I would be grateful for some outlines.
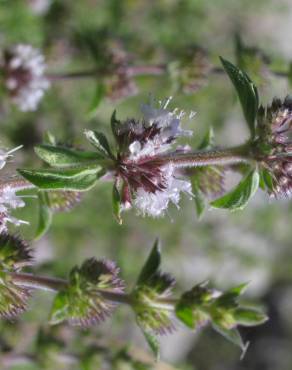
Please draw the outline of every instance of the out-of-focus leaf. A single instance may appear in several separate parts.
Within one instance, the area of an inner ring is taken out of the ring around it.
[[[156,336],[151,333],[148,332],[142,329],[144,336],[150,348],[155,356],[155,357],[158,362],[160,355],[160,347],[159,342]]]
[[[37,229],[35,237],[35,239],[39,239],[47,232],[51,225],[52,221],[52,212],[48,204],[48,200],[46,192],[41,191],[38,193],[39,205],[39,217]]]
[[[119,224],[122,224],[121,211],[121,201],[120,194],[115,184],[113,187],[112,197],[113,211],[113,212],[116,219]]]
[[[95,93],[89,109],[88,114],[89,118],[90,118],[94,117],[104,96],[105,94],[105,90],[104,85],[100,82],[98,82],[96,88]]]
[[[239,346],[244,353],[247,347],[247,344],[244,344],[244,343],[240,334],[237,328],[230,329],[226,329],[221,326],[217,325],[213,323],[212,325],[214,329],[215,330],[220,334],[226,338],[228,340],[237,346]]]
[[[194,199],[196,208],[197,215],[199,219],[201,218],[206,207],[205,197],[203,193],[200,189],[198,181],[196,174],[191,177],[192,191],[194,195]]]
[[[265,323],[268,319],[268,317],[262,312],[253,308],[243,308],[239,307],[234,311],[233,315],[235,319],[239,325],[248,326],[252,326],[259,325]]]

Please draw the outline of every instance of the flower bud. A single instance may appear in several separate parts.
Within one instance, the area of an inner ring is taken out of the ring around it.
[[[26,266],[32,265],[32,261],[33,259],[31,254],[31,250],[26,242],[18,237],[19,236],[11,235],[3,232],[0,236],[0,264],[1,268],[6,270],[15,271],[20,269]]]

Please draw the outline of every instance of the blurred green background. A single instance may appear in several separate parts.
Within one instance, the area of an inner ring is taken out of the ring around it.
[[[162,339],[162,359],[176,368],[188,370],[267,369],[290,370],[292,366],[291,342],[292,338],[292,272],[291,225],[292,205],[287,201],[272,201],[264,194],[259,192],[245,211],[231,214],[223,211],[208,210],[201,221],[197,219],[194,203],[185,196],[179,210],[172,208],[165,218],[156,220],[136,216],[133,211],[125,214],[123,226],[117,225],[112,215],[111,200],[111,186],[102,183],[85,195],[82,202],[72,212],[55,215],[52,228],[46,236],[33,244],[37,265],[35,270],[43,274],[65,277],[71,268],[90,256],[111,258],[117,261],[123,277],[131,288],[155,238],[161,238],[164,269],[177,277],[177,289],[187,289],[194,283],[208,279],[221,289],[246,281],[251,281],[246,295],[264,304],[271,320],[261,327],[241,331],[244,339],[250,342],[250,347],[242,361],[238,349],[208,328],[200,333],[192,333],[180,327],[174,335]],[[286,68],[292,58],[291,28],[292,4],[289,0],[98,0],[54,0],[44,14],[36,14],[31,7],[32,0],[0,0],[0,43],[2,48],[17,43],[28,43],[42,50],[46,57],[49,71],[57,73],[92,69],[96,63],[77,37],[80,32],[89,32],[96,36],[96,43],[102,45],[104,38],[118,40],[137,64],[158,64],[170,57],[179,58],[178,50],[183,50],[194,44],[207,49],[214,64],[219,66],[218,55],[235,62],[235,35],[239,34],[247,45],[260,47],[270,58],[278,69]],[[1,143],[9,148],[24,143],[24,147],[8,170],[21,165],[31,166],[40,164],[33,152],[33,145],[40,142],[44,133],[49,129],[61,142],[68,142],[81,147],[88,147],[83,134],[85,128],[97,127],[101,131],[109,134],[111,113],[116,108],[118,118],[139,117],[140,103],[147,101],[149,93],[158,98],[164,98],[174,93],[169,76],[153,77],[137,77],[140,92],[135,96],[116,102],[102,101],[93,120],[88,114],[96,87],[95,79],[55,82],[44,98],[37,112],[21,114],[3,98],[0,105],[1,127]],[[133,316],[126,307],[118,309],[112,319],[97,327],[87,331],[62,327],[50,330],[46,323],[52,298],[50,294],[38,293],[30,300],[30,310],[14,323],[0,322],[0,348],[4,352],[14,347],[18,352],[34,353],[39,327],[43,327],[44,352],[55,354],[59,351],[84,353],[90,341],[113,348],[128,343],[131,348],[147,350],[141,333],[135,325]],[[187,111],[194,110],[197,114],[195,120],[185,122],[185,127],[194,131],[193,144],[198,143],[210,126],[214,127],[217,143],[228,146],[243,142],[248,135],[239,106],[226,75],[217,74],[209,77],[206,86],[190,95],[176,94],[172,104]],[[261,101],[267,103],[275,95],[283,97],[290,91],[287,80],[267,75],[260,84]],[[30,227],[24,226],[20,232],[29,240],[33,238],[38,212],[36,201],[30,199],[27,207],[16,214],[32,223]],[[56,363],[54,356],[42,354],[42,369],[78,369],[80,365]],[[38,369],[29,364],[8,367],[12,369]],[[96,362],[83,369],[109,368]],[[59,338],[62,344],[50,343],[50,334]],[[251,68],[250,72],[256,79],[260,77]]]

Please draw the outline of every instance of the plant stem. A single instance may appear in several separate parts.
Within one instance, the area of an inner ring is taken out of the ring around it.
[[[68,281],[63,279],[49,277],[39,276],[27,273],[21,273],[11,272],[6,274],[8,274],[15,285],[31,289],[35,289],[39,290],[57,292],[66,289],[69,285]],[[117,292],[100,289],[98,293],[102,295],[103,298],[114,303],[121,304],[133,305],[134,301],[131,294]],[[156,302],[152,302],[151,305],[154,308],[167,309],[165,310],[173,311],[175,307],[177,300],[172,298],[159,298]]]
[[[68,282],[65,280],[57,278],[46,277],[33,275],[33,274],[24,273],[20,273],[11,272],[9,275],[15,285],[21,286],[26,288],[43,290],[47,291],[51,291],[55,292],[64,289],[68,286]]]
[[[194,167],[198,166],[219,165],[228,165],[240,163],[251,163],[253,160],[249,153],[249,144],[244,144],[244,145],[231,148],[224,149],[220,149],[205,151],[199,151],[187,153],[172,153],[160,156],[159,161],[172,164],[176,167]]]
[[[104,72],[97,69],[92,69],[94,70],[80,71],[65,73],[49,73],[45,76],[52,81],[65,80],[75,79],[92,78],[102,77],[105,75],[109,74],[109,72]],[[124,67],[124,73],[130,76],[153,75],[153,76],[165,74],[166,70],[166,65],[148,65],[144,66],[142,65],[140,66],[132,66]]]
[[[129,66],[126,71],[128,75],[133,76],[147,75],[151,75],[155,76],[157,75],[161,75],[165,73],[167,69],[167,66],[165,65],[152,65],[144,66],[140,65],[142,66]]]

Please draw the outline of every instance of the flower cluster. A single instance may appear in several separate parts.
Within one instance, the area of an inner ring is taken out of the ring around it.
[[[17,237],[3,232],[0,236],[0,317],[11,319],[18,315],[26,309],[27,301],[30,295],[30,291],[29,288],[17,286],[12,280],[10,273],[16,273],[24,267],[32,264],[32,257],[30,249],[26,242]]]
[[[174,85],[175,90],[181,91],[186,94],[191,94],[197,91],[208,84],[208,77],[212,69],[212,65],[210,61],[209,62],[209,57],[205,50],[196,46],[192,46],[179,53],[180,59],[170,63],[168,67],[171,78]]]
[[[0,234],[7,230],[7,222],[12,223],[18,226],[22,224],[27,224],[27,222],[16,218],[10,215],[10,209],[23,208],[25,204],[21,197],[16,194],[16,191],[20,189],[18,189],[18,183],[16,187],[12,186],[12,182],[7,181],[7,182],[0,183]],[[20,146],[8,151],[0,150],[0,170],[5,166],[7,161],[12,157],[12,153],[21,148]]]
[[[46,67],[44,56],[36,49],[29,45],[19,44],[6,50],[4,53],[3,59],[1,63],[1,67],[3,71],[4,83],[7,90],[13,102],[18,106],[21,111],[33,111],[37,109],[39,103],[43,96],[45,91],[49,88],[50,84],[48,80],[44,75]]]
[[[56,324],[64,320],[68,320],[73,325],[90,326],[104,320],[110,315],[116,304],[109,300],[105,300],[103,296],[104,292],[122,293],[124,289],[124,282],[118,277],[119,269],[113,261],[105,260],[97,260],[92,258],[85,261],[80,268],[78,267],[73,268],[69,277],[69,284],[65,289],[60,291],[56,297],[53,308],[51,318],[51,323]]]
[[[282,195],[290,197],[292,193],[292,143],[291,139],[292,131],[292,98],[288,95],[283,102],[279,99],[274,99],[271,105],[266,108],[260,107],[258,115],[258,137],[257,149],[259,152],[260,163],[266,172],[264,178],[265,180],[269,176],[271,177],[265,181],[272,195],[277,197]]]
[[[181,192],[192,195],[190,181],[179,178],[179,174],[175,167],[172,163],[164,163],[161,159],[162,155],[170,153],[181,152],[181,148],[173,148],[177,138],[181,136],[190,136],[193,132],[182,130],[180,126],[181,119],[184,115],[184,112],[171,111],[167,110],[170,99],[160,104],[160,108],[155,108],[150,105],[142,105],[142,111],[145,117],[141,120],[130,119],[122,123],[116,123],[114,126],[114,133],[118,146],[117,164],[115,173],[117,186],[120,187],[121,197],[122,209],[127,209],[134,205],[140,214],[156,217],[163,216],[170,202],[178,206]],[[189,117],[192,118],[194,114],[192,112]]]

